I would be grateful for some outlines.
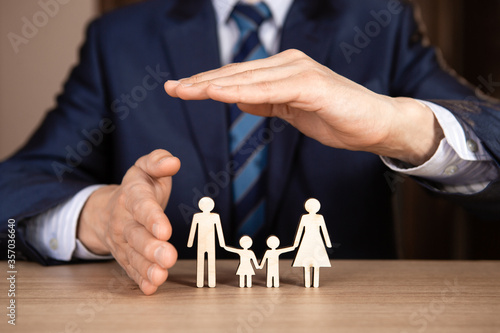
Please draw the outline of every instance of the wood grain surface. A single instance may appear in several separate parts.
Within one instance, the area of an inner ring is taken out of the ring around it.
[[[265,272],[257,269],[253,288],[239,288],[235,272],[239,262],[230,260],[217,260],[217,288],[196,288],[196,261],[178,261],[167,281],[153,296],[145,296],[124,274],[123,270],[114,262],[46,267],[34,263],[18,262],[16,281],[16,326],[7,325],[8,286],[6,278],[0,282],[1,307],[3,311],[0,332],[316,332],[395,332],[400,333],[421,332],[483,332],[500,333],[500,262],[494,261],[465,262],[461,261],[332,261],[332,268],[321,268],[320,288],[304,288],[302,269],[290,267],[292,261],[282,260],[280,264],[281,288],[266,288]]]

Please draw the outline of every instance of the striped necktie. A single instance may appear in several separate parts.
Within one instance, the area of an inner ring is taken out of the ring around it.
[[[232,181],[233,202],[238,235],[248,235],[253,236],[264,225],[266,205],[266,178],[268,148],[266,142],[267,118],[242,113],[235,103],[230,108],[230,123],[229,134],[230,154],[235,166],[235,171]],[[271,17],[270,10],[263,2],[253,5],[239,4],[235,6],[231,15],[240,30],[240,37],[234,49],[234,62],[241,62],[264,58],[269,56],[261,43],[258,34],[258,30],[262,22]]]

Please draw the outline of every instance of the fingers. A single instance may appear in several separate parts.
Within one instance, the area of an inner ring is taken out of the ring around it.
[[[166,242],[171,236],[172,230],[170,222],[164,212],[171,190],[171,177],[180,169],[180,161],[165,150],[156,150],[138,159],[133,167],[129,169],[123,180],[117,202],[121,211],[127,212],[126,218],[122,218],[119,222],[114,223],[113,230],[115,237],[116,249],[113,254],[122,267],[126,270],[128,275],[135,281],[146,295],[154,293],[161,284],[165,282],[168,275],[167,269],[173,266],[177,259],[177,252],[173,246]]]
[[[173,246],[169,243],[159,241],[154,237],[141,225],[136,224],[129,227],[125,227],[124,234],[125,241],[120,243],[113,253],[117,261],[126,271],[130,278],[134,280],[145,294],[149,295],[155,292],[159,286],[165,282],[168,276],[168,269],[174,265],[177,258],[177,252]]]
[[[262,116],[276,116],[288,120],[287,113],[290,109],[289,107],[295,108],[305,111],[317,111],[321,106],[317,98],[310,98],[313,92],[318,90],[318,77],[308,74],[295,74],[295,75],[272,81],[263,81],[247,84],[238,84],[223,86],[208,85],[206,88],[195,85],[190,87],[178,87],[179,94],[182,98],[189,99],[209,98],[215,100],[226,103],[237,103],[241,110],[250,113]]]
[[[139,227],[126,234],[127,244],[127,260],[132,268],[138,273],[131,276],[145,294],[153,294],[159,286],[165,282],[168,276],[168,269],[174,265],[177,259],[177,252],[173,246],[169,243],[159,241],[152,237],[143,227]]]
[[[133,255],[133,250],[129,250],[130,255],[120,260],[117,256],[117,260],[127,273],[130,278],[136,282],[145,295],[149,295],[153,294],[161,284],[165,282],[168,275],[168,271],[159,267],[155,264],[149,262],[138,254]]]
[[[123,200],[124,209],[128,211],[134,220],[146,228],[148,232],[155,236],[158,240],[165,241],[170,239],[172,232],[171,224],[164,212],[164,208],[158,203],[158,199],[153,190],[148,184],[141,183],[137,183],[127,186],[124,190],[124,194],[125,198]]]
[[[161,241],[152,236],[142,225],[136,225],[124,231],[124,238],[128,245],[147,260],[152,263],[157,263],[161,268],[167,269],[173,266],[177,259],[177,250],[169,243]]]
[[[274,103],[284,103],[290,100],[290,92],[297,90],[289,83],[296,80],[283,70],[271,69],[272,72],[278,73],[278,75],[273,75],[269,73],[263,73],[268,70],[257,70],[253,72],[245,72],[226,77],[191,85],[185,85],[182,83],[177,83],[175,87],[175,95],[183,99],[190,100],[212,99],[227,103],[242,103],[251,104]],[[166,82],[169,86],[174,84]]]
[[[294,79],[287,78],[273,81],[263,81],[247,84],[237,84],[225,86],[209,86],[207,89],[207,93],[210,98],[228,103],[257,104],[283,104],[298,98],[297,90],[289,82]]]
[[[299,70],[293,66],[285,65],[278,67],[273,67],[257,68],[239,72],[231,75],[223,76],[204,81],[194,84],[203,87],[204,85],[211,84],[217,86],[239,85],[248,84],[266,81],[276,81],[295,75]],[[182,81],[182,85],[186,82]]]
[[[174,89],[176,97],[187,100],[199,100],[213,98],[209,91],[212,89],[220,89],[221,87],[251,85],[253,84],[258,85],[268,84],[285,80],[296,75],[299,71],[298,67],[288,66],[282,67],[254,69],[233,74],[228,76],[224,76],[201,82],[192,84],[187,84],[183,81],[179,82],[175,87],[172,83],[166,83],[172,87],[167,89]]]
[[[140,286],[144,283],[143,280],[145,280],[154,286],[158,287],[165,282],[168,276],[168,272],[167,269],[161,267],[157,264],[149,261],[140,254],[134,250],[135,249],[130,248],[128,255],[130,265],[139,273],[140,277],[140,281],[136,281]]]
[[[288,76],[294,75],[306,62],[311,62],[311,59],[301,52],[296,50],[287,50],[276,55],[263,59],[240,63],[230,64],[221,68],[198,74],[180,81],[167,81],[165,84],[165,90],[171,97],[179,97],[185,99],[197,100],[211,98],[205,93],[204,89],[211,85],[220,85],[224,86],[229,84],[233,85],[246,83],[247,84],[262,81],[273,81],[282,79]],[[194,87],[198,87],[197,94],[192,89],[188,95],[183,88]]]
[[[261,68],[270,68],[279,67],[305,56],[302,52],[295,50],[290,50],[265,58],[246,62],[229,64],[220,68],[201,73],[193,76],[189,78],[183,79],[183,83],[192,84],[214,79],[221,77],[234,75],[234,74]]]
[[[188,100],[211,99],[226,103],[239,103],[240,109],[246,112],[263,116],[277,116],[285,119],[296,116],[286,114],[292,107],[304,111],[318,111],[321,107],[319,100],[320,92],[331,83],[332,77],[337,77],[335,73],[311,59],[299,51],[291,50],[266,59],[245,63],[229,65],[217,70],[199,74],[180,81],[168,81],[165,85],[165,90],[172,96]],[[282,105],[278,108],[270,107]]]
[[[177,259],[177,251],[171,244],[166,242],[171,236],[172,230],[170,222],[164,212],[171,190],[171,177],[176,174],[180,167],[180,161],[165,150],[156,150],[151,153],[140,158],[127,172],[120,186],[113,187],[106,200],[101,200],[105,205],[104,213],[100,215],[106,217],[106,229],[101,232],[108,248],[121,266],[126,270],[128,275],[136,282],[144,293],[148,295],[154,293],[161,284],[165,282],[168,275],[167,269],[173,266]]]

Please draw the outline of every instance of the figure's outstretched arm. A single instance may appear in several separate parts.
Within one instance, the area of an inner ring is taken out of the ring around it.
[[[292,247],[288,247],[275,250],[278,252],[279,256],[280,255],[284,253],[294,251],[296,248],[296,246],[290,246]]]
[[[222,228],[219,216],[217,216],[216,226],[217,236],[218,234],[219,245],[224,248],[225,248],[225,242]]]
[[[194,238],[195,235],[198,222],[195,215],[194,215],[190,230],[190,234],[189,234],[187,247],[189,247],[189,248],[193,246]]]
[[[265,264],[267,259],[268,259],[267,256],[267,251],[266,251],[262,259],[261,260],[260,265],[257,266],[256,264],[257,269],[263,269],[263,268]]]
[[[323,234],[324,239],[327,247],[330,248],[332,247],[331,241],[326,227],[326,224],[323,217],[322,218],[320,225],[321,230]]]
[[[239,253],[241,250],[242,249],[238,249],[233,247],[226,246],[224,245],[223,247],[226,251],[239,254]]]
[[[251,261],[253,261],[254,265],[257,269],[261,269],[260,267],[257,259],[254,252],[252,251]]]
[[[299,246],[299,244],[303,231],[304,227],[303,218],[301,220],[298,228],[296,234],[293,247],[295,248]]]

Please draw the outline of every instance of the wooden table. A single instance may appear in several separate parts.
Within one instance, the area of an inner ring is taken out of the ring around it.
[[[218,260],[217,265],[217,288],[195,288],[195,261],[180,261],[170,272],[169,280],[152,296],[143,296],[115,262],[47,267],[32,263],[18,262],[16,280],[16,326],[7,325],[6,313],[8,284],[4,278],[0,283],[2,318],[0,332],[249,332],[395,332],[399,333],[424,332],[471,332],[500,333],[500,262],[490,261],[469,262],[441,261],[332,261],[332,268],[321,268],[320,288],[303,288],[302,269],[290,267],[290,261],[281,261],[281,288],[265,288],[265,272],[257,271],[253,288],[239,288],[236,273],[237,261]]]

